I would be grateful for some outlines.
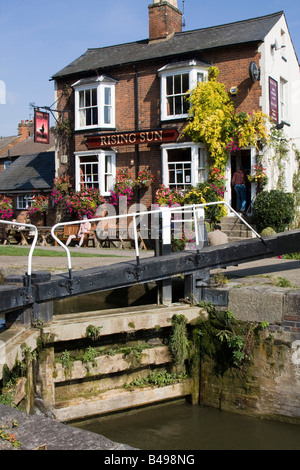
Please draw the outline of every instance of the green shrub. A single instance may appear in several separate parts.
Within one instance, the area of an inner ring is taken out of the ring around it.
[[[284,232],[289,224],[293,221],[295,214],[295,203],[292,194],[277,190],[272,190],[269,192],[265,191],[258,193],[254,204],[253,214],[255,223],[259,232],[268,227],[272,228],[277,232]]]
[[[264,229],[263,229],[260,235],[265,236],[272,235],[276,233],[274,229],[272,227],[268,227]]]

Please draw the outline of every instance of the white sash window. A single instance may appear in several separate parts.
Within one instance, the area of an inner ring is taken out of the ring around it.
[[[103,75],[99,77],[91,79],[82,79],[72,85],[75,91],[75,130],[84,130],[98,128],[115,129],[115,89],[116,81],[106,76]]]

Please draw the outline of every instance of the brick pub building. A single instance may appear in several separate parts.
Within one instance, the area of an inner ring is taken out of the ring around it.
[[[188,91],[207,78],[209,66],[214,65],[220,70],[218,80],[224,84],[229,93],[232,88],[238,88],[238,94],[231,93],[237,112],[259,110],[269,114],[271,110],[269,86],[271,77],[277,85],[276,92],[278,124],[288,122],[286,129],[290,141],[299,146],[299,120],[292,95],[296,84],[299,88],[299,64],[289,34],[284,14],[280,12],[261,17],[219,26],[189,31],[182,31],[182,14],[175,0],[163,1],[155,0],[148,6],[149,18],[149,38],[141,41],[101,48],[89,49],[80,57],[53,76],[58,111],[62,111],[62,119],[69,122],[74,131],[73,136],[65,145],[58,145],[56,156],[56,174],[69,174],[78,192],[83,186],[97,187],[103,196],[109,196],[117,171],[128,168],[135,179],[140,169],[149,168],[156,178],[152,186],[138,191],[136,199],[148,207],[154,200],[155,192],[162,183],[165,187],[187,189],[207,179],[207,152],[204,143],[190,142],[181,138],[181,133],[187,121],[188,105],[185,99]],[[257,149],[249,148],[229,156],[227,171],[227,202],[232,203],[231,176],[238,164],[250,171],[256,161]],[[287,190],[290,190],[293,173],[296,165],[292,154],[287,163]]]

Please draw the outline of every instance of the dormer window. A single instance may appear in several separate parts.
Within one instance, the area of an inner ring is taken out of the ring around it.
[[[97,128],[114,129],[115,127],[115,89],[116,81],[109,77],[102,74],[100,77],[89,79],[83,79],[78,81],[72,85],[75,91],[75,130],[84,130]]]
[[[189,96],[191,90],[200,82],[207,80],[209,65],[194,60],[192,61],[170,64],[160,69],[158,72],[161,79],[161,120],[182,119],[188,117],[189,109],[190,105],[187,99]]]

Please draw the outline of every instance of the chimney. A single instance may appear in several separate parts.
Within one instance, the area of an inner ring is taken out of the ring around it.
[[[166,40],[173,36],[177,32],[182,32],[182,13],[178,10],[177,0],[153,0],[153,4],[149,5],[149,41],[161,41]]]
[[[34,130],[33,121],[28,120],[24,121],[22,120],[20,124],[18,126],[18,135],[23,138],[20,140],[24,140],[30,136],[33,135]]]

